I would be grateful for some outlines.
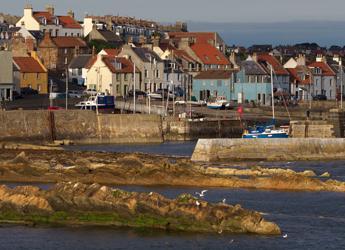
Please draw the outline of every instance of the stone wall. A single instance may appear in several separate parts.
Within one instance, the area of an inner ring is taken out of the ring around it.
[[[125,115],[103,114],[98,116],[92,111],[82,111],[78,110],[68,111],[56,111],[52,112],[40,110],[41,111],[31,111],[20,110],[16,111],[4,111],[0,112],[0,140],[5,141],[46,141],[68,139],[72,140],[77,143],[145,143],[162,142],[162,132],[161,117],[153,115]]]
[[[192,157],[192,161],[209,161],[213,162],[244,161],[259,161],[263,160],[274,161],[286,161],[309,160],[332,160],[345,159],[345,139],[339,138],[328,139],[314,138],[291,138],[289,139],[200,139],[198,142]]]
[[[290,137],[295,138],[332,138],[336,137],[334,129],[334,125],[329,123],[328,121],[310,121],[306,120],[308,121],[291,121],[290,124]]]
[[[174,120],[168,119],[163,122],[163,126],[164,138],[167,140],[195,140],[201,138],[241,138],[243,131],[239,120],[200,120],[189,121],[188,119]]]

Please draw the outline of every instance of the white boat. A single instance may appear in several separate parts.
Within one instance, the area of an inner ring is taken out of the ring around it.
[[[224,96],[218,96],[218,97],[207,102],[207,107],[211,109],[221,109],[225,108],[228,103],[229,103]]]
[[[75,105],[75,106],[80,108],[81,109],[88,109],[92,110],[101,109],[113,109],[115,106],[115,101],[114,96],[110,96],[99,94],[98,94],[94,96],[91,96],[86,100],[80,102]]]
[[[148,93],[148,96],[153,99],[162,99],[162,95],[158,93]]]

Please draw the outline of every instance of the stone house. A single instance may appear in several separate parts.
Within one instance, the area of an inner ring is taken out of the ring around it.
[[[73,58],[70,64],[69,65],[69,81],[78,85],[83,86],[87,86],[87,81],[86,83],[87,77],[87,71],[89,70],[91,61],[92,61],[93,57],[91,54],[86,54],[82,55],[79,55]]]
[[[47,32],[38,47],[38,52],[42,62],[49,71],[64,72],[74,57],[80,54],[87,54],[89,50],[86,43],[81,38],[75,37],[51,37],[49,32]]]
[[[30,88],[38,91],[39,94],[48,94],[48,74],[47,70],[34,52],[31,57],[27,56],[28,57],[13,57],[13,63],[15,67],[14,73],[15,77],[15,84],[18,88],[17,91],[20,92],[20,88]]]
[[[91,61],[89,70],[87,72],[87,89],[95,89],[99,92],[104,92],[116,96],[126,96],[129,90],[133,89],[134,81],[134,65],[129,59],[122,57],[113,57],[109,56],[97,55]],[[135,85],[135,89],[144,91],[143,86],[144,85],[140,85],[140,77],[141,73],[139,69],[136,67]]]
[[[108,30],[104,29],[97,29],[95,26],[86,38],[86,40],[90,41],[94,40],[106,42],[106,43],[115,47],[120,47],[123,43],[122,39],[119,36],[112,32]]]
[[[119,54],[120,57],[125,57],[129,59],[134,63],[141,73],[140,77],[139,88],[147,92],[156,92],[158,89],[163,88],[164,67],[164,63],[158,55],[149,48],[133,47],[128,45],[124,45],[121,52]]]

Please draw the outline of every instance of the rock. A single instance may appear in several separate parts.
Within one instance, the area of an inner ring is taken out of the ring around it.
[[[303,176],[314,177],[316,176],[315,172],[310,170],[305,170],[302,174]]]
[[[69,183],[59,183],[49,190],[45,191],[35,187],[18,187],[14,189],[10,189],[5,186],[0,186],[0,214],[12,213],[8,220],[19,220],[27,223],[52,222],[65,223],[69,225],[78,224],[86,225],[125,226],[167,229],[202,232],[230,232],[264,234],[281,234],[278,226],[272,222],[268,222],[257,212],[247,210],[238,205],[234,206],[223,204],[212,204],[189,195],[181,195],[175,200],[169,199],[157,193],[143,193],[129,192],[111,188],[97,184],[85,185],[87,184],[67,182]]]
[[[320,176],[320,177],[327,178],[331,177],[331,176],[329,172],[326,172],[321,175]]]

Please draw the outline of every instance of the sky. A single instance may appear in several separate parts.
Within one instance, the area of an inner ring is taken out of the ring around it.
[[[241,0],[136,0],[33,0],[0,0],[0,12],[21,15],[25,4],[30,2],[35,9],[43,9],[46,4],[54,4],[58,14],[66,13],[68,9],[74,10],[78,18],[82,17],[87,13],[96,15],[115,14],[149,19],[157,21],[172,22],[178,20],[184,21],[207,22],[277,22],[326,20],[331,21],[345,21],[344,8],[345,10],[345,0]]]
[[[86,14],[95,15],[104,15],[108,14],[125,16],[129,16],[151,20],[159,22],[170,23],[177,21],[187,22],[189,31],[217,31],[228,44],[247,46],[254,44],[292,44],[304,42],[316,42],[323,46],[337,45],[345,46],[345,0],[339,0],[0,0],[0,12],[22,16],[25,4],[30,3],[35,10],[43,10],[47,4],[53,4],[58,15],[66,14],[69,9],[73,10],[80,21]]]

